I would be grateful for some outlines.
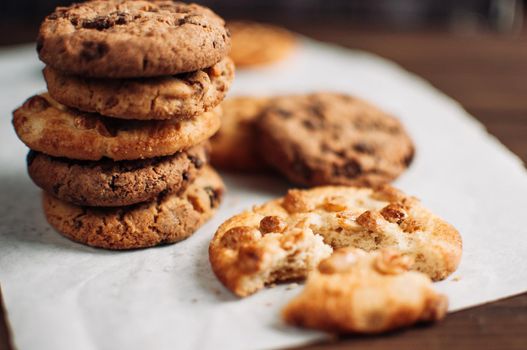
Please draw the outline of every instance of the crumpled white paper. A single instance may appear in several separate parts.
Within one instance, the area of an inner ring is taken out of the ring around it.
[[[0,77],[3,87],[0,96],[0,205],[0,280],[16,344],[19,349],[61,350],[128,349],[238,349],[294,346],[325,337],[322,333],[298,330],[284,325],[279,318],[280,308],[300,290],[302,286],[283,285],[262,291],[245,299],[238,299],[225,290],[212,273],[208,261],[208,242],[218,225],[232,214],[285,193],[287,185],[283,180],[259,176],[224,176],[229,190],[219,214],[188,240],[171,246],[127,252],[113,252],[89,248],[65,239],[47,225],[41,210],[39,191],[26,176],[25,161],[26,149],[16,137],[10,124],[10,112],[29,96],[45,88],[36,54],[32,46],[1,51],[0,57]],[[231,94],[274,94],[320,90],[343,91],[369,99],[400,118],[411,134],[417,146],[416,158],[410,169],[395,184],[406,192],[420,197],[425,205],[457,227],[463,236],[464,252],[461,266],[450,278],[437,284],[437,288],[449,296],[452,311],[527,291],[527,243],[525,228],[522,224],[527,206],[527,176],[520,160],[494,139],[456,103],[423,81],[390,62],[369,54],[303,40],[300,49],[288,60],[273,66],[238,73]]]

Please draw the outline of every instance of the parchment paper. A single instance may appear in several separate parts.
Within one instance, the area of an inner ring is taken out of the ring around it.
[[[0,280],[16,345],[21,349],[74,349],[83,350],[106,349],[232,349],[265,348],[292,346],[323,338],[325,334],[294,329],[281,324],[279,309],[300,290],[301,286],[283,285],[262,291],[242,301],[234,297],[216,280],[209,267],[207,250],[209,240],[218,225],[233,214],[284,193],[288,185],[283,180],[254,176],[224,176],[229,192],[217,216],[188,240],[171,246],[128,252],[111,252],[89,248],[63,238],[48,226],[41,211],[39,190],[29,180],[25,167],[26,148],[17,140],[10,123],[11,111],[31,95],[45,89],[34,47],[21,47],[2,51],[0,55],[0,79],[2,86],[0,97]],[[369,99],[400,118],[404,122],[417,145],[416,159],[410,169],[395,184],[408,193],[420,197],[424,204],[457,227],[463,236],[464,252],[461,267],[449,278],[436,287],[450,297],[451,312],[522,292],[527,290],[527,242],[524,222],[527,205],[527,175],[521,162],[491,136],[455,102],[423,81],[390,62],[363,52],[346,50],[303,39],[301,48],[290,59],[274,66],[238,73],[231,95],[240,94],[272,94],[319,90],[344,91]]]

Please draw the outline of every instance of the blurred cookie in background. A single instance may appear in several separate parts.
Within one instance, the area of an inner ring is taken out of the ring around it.
[[[249,21],[229,21],[227,26],[231,34],[231,49],[230,56],[238,68],[265,65],[277,62],[283,59],[293,52],[296,45],[296,39],[292,33],[283,28],[268,24]]]
[[[263,111],[257,121],[259,151],[265,162],[277,170],[294,184],[302,186],[338,185],[375,186],[392,182],[410,166],[414,155],[414,145],[409,135],[399,120],[362,99],[341,93],[319,92],[302,95],[281,96],[273,99],[268,108]]]
[[[255,128],[256,120],[269,103],[270,99],[262,97],[239,96],[225,100],[222,104],[223,111],[221,128],[211,139],[211,163],[220,169],[233,171],[246,172],[254,172],[263,170],[268,168],[258,151],[257,136],[257,132]]]

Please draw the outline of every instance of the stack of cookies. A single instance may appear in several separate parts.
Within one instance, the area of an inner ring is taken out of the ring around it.
[[[217,173],[207,165],[209,148],[208,140],[220,127],[221,108],[217,106],[223,99],[234,77],[234,65],[228,57],[230,39],[223,20],[207,8],[170,1],[96,0],[56,9],[41,25],[37,47],[40,59],[47,64],[44,73],[49,92],[30,98],[14,112],[13,124],[19,137],[31,150],[28,156],[28,170],[33,181],[45,191],[43,203],[46,216],[51,225],[68,238],[92,246],[110,249],[141,248],[180,241],[195,232],[213,213],[219,204],[224,186]]]

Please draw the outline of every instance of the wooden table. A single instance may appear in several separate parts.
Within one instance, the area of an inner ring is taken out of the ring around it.
[[[474,116],[480,120],[486,127],[525,162],[527,157],[527,33],[521,33],[513,37],[489,33],[482,33],[470,35],[457,35],[440,31],[398,32],[358,29],[346,24],[313,23],[308,26],[300,24],[289,24],[291,29],[317,39],[334,42],[348,47],[367,50],[395,61],[407,69],[425,78],[438,88],[457,100]],[[373,337],[352,337],[340,339],[328,344],[317,344],[302,349],[342,349],[347,348],[390,349],[447,349],[451,350],[464,349],[516,349],[527,350],[527,293],[518,296],[449,315],[444,321],[431,327],[420,326],[386,335]],[[6,330],[1,321],[5,316],[0,307],[0,350],[9,349]]]

